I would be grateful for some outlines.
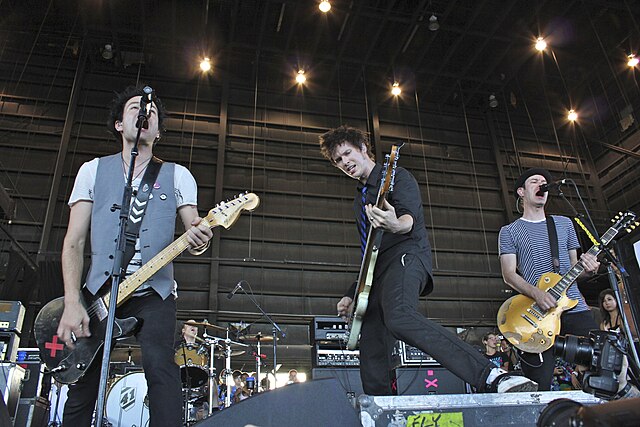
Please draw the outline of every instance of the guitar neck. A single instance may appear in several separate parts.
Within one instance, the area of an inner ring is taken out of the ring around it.
[[[561,278],[559,282],[547,291],[558,301],[564,293],[575,281],[585,269],[580,260]],[[594,245],[586,252],[596,257],[602,250],[602,246],[608,244],[618,232],[613,228],[611,228],[601,237],[602,245]]]
[[[129,298],[136,290],[159,270],[168,264],[172,261],[189,247],[187,236],[186,232],[151,259],[123,281],[119,287],[116,306],[118,306]],[[108,292],[102,299],[108,304],[110,292]]]

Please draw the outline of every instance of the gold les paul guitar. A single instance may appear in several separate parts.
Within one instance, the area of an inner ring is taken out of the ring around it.
[[[550,348],[554,343],[556,335],[560,332],[560,317],[563,312],[576,306],[578,301],[569,298],[566,294],[567,290],[584,270],[583,264],[579,261],[563,276],[553,273],[545,273],[539,280],[537,286],[551,295],[557,302],[557,306],[547,311],[541,309],[533,299],[523,295],[517,295],[510,298],[503,303],[498,312],[497,323],[500,331],[507,340],[517,348],[523,351],[533,353],[540,353]],[[630,225],[629,232],[639,224],[632,224],[637,216],[632,212],[628,211],[618,215],[612,220],[614,223],[601,238],[601,244],[597,244],[591,247],[587,253],[597,256],[613,239],[620,231]]]
[[[367,236],[367,240],[362,261],[357,283],[356,291],[353,299],[354,303],[353,311],[347,322],[347,334],[345,337],[347,341],[346,347],[350,350],[355,350],[358,344],[362,325],[362,321],[368,305],[369,296],[373,283],[373,278],[374,270],[383,233],[383,230],[369,226]],[[393,191],[393,186],[400,146],[393,145],[390,154],[386,156],[382,179],[376,202],[376,207],[382,209],[385,201],[389,192]]]

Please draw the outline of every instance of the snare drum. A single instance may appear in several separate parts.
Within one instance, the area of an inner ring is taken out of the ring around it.
[[[183,344],[175,351],[175,363],[181,367],[181,379],[184,388],[198,388],[204,386],[208,380],[208,357],[206,351],[206,347],[192,344]]]
[[[125,375],[118,379],[110,388],[107,394],[105,411],[107,421],[116,426],[133,426],[148,427],[149,423],[149,406],[147,392],[147,384],[143,372],[133,372]]]

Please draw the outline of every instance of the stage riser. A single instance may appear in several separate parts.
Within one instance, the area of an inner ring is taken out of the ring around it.
[[[569,392],[513,393],[500,394],[494,393],[477,394],[405,396],[364,396],[358,397],[362,427],[414,426],[457,425],[468,427],[536,427],[536,423],[541,411],[553,400],[561,398],[570,399],[586,405],[600,403],[601,400],[580,391]]]

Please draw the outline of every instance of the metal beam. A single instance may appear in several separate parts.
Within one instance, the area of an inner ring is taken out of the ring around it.
[[[0,207],[4,212],[5,218],[10,220],[14,218],[16,213],[16,201],[12,199],[4,187],[4,186],[0,185]]]
[[[72,87],[60,143],[55,166],[52,183],[50,190],[43,226],[43,230],[38,251],[38,255],[47,251],[49,243],[52,225],[58,198],[58,196],[72,129],[74,124],[76,112],[85,74],[86,62],[87,55],[84,42],[81,47],[80,54]]]

